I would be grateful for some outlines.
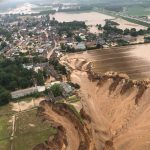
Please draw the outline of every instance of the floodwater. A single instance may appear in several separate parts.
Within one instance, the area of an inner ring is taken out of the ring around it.
[[[81,13],[75,12],[72,13],[68,12],[70,13],[60,12],[56,13],[53,15],[51,16],[53,17],[57,20],[61,22],[65,22],[78,21],[85,21],[86,25],[93,26],[90,28],[90,32],[95,33],[99,33],[99,32],[96,27],[97,24],[101,24],[103,27],[105,24],[105,20],[108,19],[113,19],[114,21],[119,23],[120,25],[119,24],[118,28],[123,29],[123,30],[127,28],[131,29],[132,28],[136,28],[138,30],[142,29],[146,29],[147,28],[141,25],[135,24],[119,18],[117,18],[107,15],[97,12],[92,11],[90,12],[79,12]]]
[[[29,3],[24,3],[23,5],[19,5],[15,8],[13,9],[9,9],[9,10],[5,12],[1,12],[0,14],[26,14],[39,13],[37,12],[32,10],[32,9],[38,7],[36,5]]]
[[[87,25],[93,25],[100,24],[104,25],[105,23],[105,19],[112,19],[113,17],[106,15],[96,12],[86,12],[76,13],[78,12],[74,13],[63,13],[59,12],[61,13],[57,13],[52,16],[56,18],[55,19],[61,22],[67,21],[65,22],[77,21],[75,20],[80,21],[85,21]]]
[[[93,71],[97,73],[104,73],[108,71],[115,71],[120,73],[124,73],[128,74],[130,78],[135,79],[145,79],[150,78],[150,44],[145,44],[141,45],[137,45],[122,47],[118,48],[104,49],[89,51],[84,52],[82,56],[80,52],[79,56],[89,59],[87,60],[93,62]]]
[[[60,22],[64,22],[79,21],[85,21],[86,25],[93,26],[90,28],[90,32],[94,33],[98,33],[99,32],[96,27],[97,24],[100,24],[105,25],[105,19],[113,19],[113,17],[106,15],[96,12],[85,12],[77,13],[79,12],[71,13],[63,13],[61,12],[59,13],[60,12],[56,13],[53,15],[51,16],[53,17]]]
[[[118,28],[125,30],[126,28],[130,29],[135,28],[137,30],[143,29],[147,29],[147,27],[137,24],[129,22],[120,18],[117,18],[113,20],[119,24]]]

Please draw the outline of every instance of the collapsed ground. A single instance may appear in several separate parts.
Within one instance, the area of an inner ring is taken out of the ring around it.
[[[44,118],[48,120],[52,123],[54,127],[57,127],[60,134],[55,137],[55,141],[53,145],[56,150],[55,143],[58,140],[60,144],[58,149],[68,149],[73,148],[71,143],[75,142],[76,144],[75,150],[78,149],[80,150],[85,149],[89,150],[110,149],[126,150],[128,149],[137,150],[143,149],[148,150],[150,146],[150,135],[148,131],[150,130],[149,120],[150,120],[149,107],[149,90],[150,80],[140,81],[136,81],[130,80],[128,76],[124,74],[118,74],[113,72],[109,72],[104,75],[99,75],[89,72],[87,75],[87,71],[89,71],[89,63],[84,59],[71,59],[65,60],[65,63],[68,62],[67,66],[72,68],[71,79],[74,83],[78,83],[81,87],[79,94],[81,97],[81,101],[83,109],[79,112],[82,117],[82,123],[80,123],[76,120],[78,116],[73,116],[74,112],[70,112],[68,107],[63,104],[55,104],[48,102],[41,102],[41,113]],[[49,138],[46,148],[50,149],[52,142]],[[71,129],[72,133],[70,135],[69,133]],[[62,136],[64,140],[60,141]],[[38,146],[44,146],[43,144]],[[68,132],[68,128],[70,129]]]

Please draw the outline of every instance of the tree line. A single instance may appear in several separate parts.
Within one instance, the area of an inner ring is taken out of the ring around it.
[[[42,71],[36,72],[32,69],[28,70],[29,69],[24,68],[19,59],[13,61],[8,59],[5,59],[0,61],[0,105],[8,103],[11,99],[10,92],[13,91],[30,87],[34,86],[35,84],[40,85],[44,85],[44,76],[43,78],[44,72]]]

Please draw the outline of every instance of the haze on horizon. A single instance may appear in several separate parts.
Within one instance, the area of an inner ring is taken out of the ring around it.
[[[82,3],[86,2],[90,2],[92,0],[0,0],[1,3],[9,3],[7,2],[15,3],[19,2],[17,3],[24,2],[61,2],[59,3],[64,2],[69,2],[67,3],[76,2],[81,3],[82,1]],[[94,3],[101,3],[106,2],[104,3],[111,2],[124,2],[124,0],[95,0],[91,2]],[[132,0],[133,3],[134,2],[146,2],[149,0]],[[125,1],[130,3],[131,1],[129,0],[127,0]]]

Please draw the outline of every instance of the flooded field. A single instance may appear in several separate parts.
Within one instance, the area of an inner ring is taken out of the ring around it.
[[[100,50],[94,51],[89,52],[90,58],[94,63],[93,70],[96,72],[101,72],[114,71],[123,73],[127,73],[131,78],[141,79],[142,78],[150,78],[150,46],[149,44],[147,45],[139,45],[126,47],[109,49],[110,50]]]
[[[87,60],[93,62],[93,71],[97,73],[104,73],[108,71],[115,71],[121,73],[125,73],[129,75],[132,79],[143,79],[150,78],[150,44],[145,44],[143,45],[138,45],[123,47],[119,48],[103,49],[95,50],[91,51],[87,51],[81,54],[82,53],[77,53],[76,56],[71,54],[73,58],[74,57],[83,58],[87,58]]]
[[[105,19],[112,19],[113,17],[99,13],[95,12],[85,12],[81,13],[57,13],[52,16],[56,18],[56,20],[57,20],[61,22],[65,21],[69,22],[70,21],[76,21],[74,20],[81,21],[85,21],[87,25],[93,25],[100,24],[104,25],[105,23]]]
[[[99,32],[96,27],[97,24],[101,24],[103,26],[105,24],[105,20],[108,19],[112,19],[120,24],[118,27],[124,30],[124,29],[129,28],[129,29],[134,28],[138,29],[136,30],[142,29],[146,29],[146,27],[136,24],[132,23],[122,19],[113,17],[108,15],[103,14],[96,12],[92,11],[94,12],[85,12],[77,13],[79,12],[71,13],[65,13],[59,12],[53,15],[52,17],[53,17],[57,20],[61,22],[62,22],[66,21],[65,22],[73,21],[77,20],[75,21],[85,21],[87,25],[93,26],[90,29],[91,32],[94,33],[99,33]]]
[[[84,12],[80,13],[76,12],[77,13],[57,13],[52,16],[56,18],[55,19],[61,22],[65,22],[78,21],[85,21],[87,25],[92,25],[92,27],[90,29],[91,32],[94,33],[96,32],[97,34],[98,31],[96,27],[94,27],[98,24],[100,24],[104,25],[105,23],[105,19],[113,19],[113,17],[106,15],[96,12]]]
[[[120,18],[115,18],[117,19],[113,20],[119,24],[118,28],[125,30],[126,28],[130,29],[135,28],[137,30],[143,29],[147,29],[147,27],[133,23],[127,21]]]

